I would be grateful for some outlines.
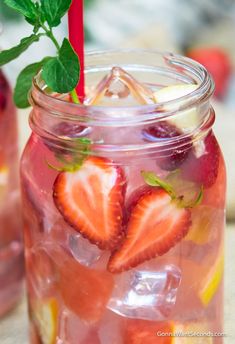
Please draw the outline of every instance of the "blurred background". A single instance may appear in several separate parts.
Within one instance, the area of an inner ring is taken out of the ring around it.
[[[228,192],[227,213],[228,219],[235,219],[235,197],[233,193],[235,189],[235,166],[232,161],[235,156],[234,132],[235,134],[235,47],[233,43],[235,34],[235,0],[206,0],[202,1],[194,0],[85,0],[85,18],[86,50],[108,49],[123,47],[133,47],[164,50],[187,55],[205,64],[206,68],[212,73],[216,83],[214,106],[217,113],[217,121],[215,127],[215,131],[223,149],[228,168]],[[10,47],[19,41],[22,37],[31,33],[31,27],[24,20],[6,7],[1,0],[0,5],[0,48],[5,49]],[[6,67],[5,71],[13,86],[18,74],[23,67],[30,63],[38,61],[43,57],[53,52],[54,48],[48,40],[44,38],[36,50],[33,45],[28,52]],[[22,148],[29,134],[29,129],[27,125],[27,113],[20,112],[20,123],[21,146]],[[62,24],[57,31],[57,37],[62,39],[66,33],[67,27],[67,21],[65,17]]]
[[[85,22],[86,50],[106,49],[124,47],[132,47],[164,50],[187,55],[205,64],[206,68],[212,73],[216,83],[214,106],[217,113],[217,119],[215,130],[224,152],[228,170],[228,192],[227,213],[228,219],[235,219],[235,197],[232,192],[235,188],[235,168],[233,162],[235,155],[235,147],[233,133],[235,133],[235,72],[235,48],[233,43],[235,30],[235,0],[206,0],[202,1],[194,0],[85,0]],[[0,0],[0,19],[1,25],[0,48],[5,49],[11,47],[23,37],[31,33],[31,27],[18,15],[7,8]],[[4,69],[13,86],[18,74],[23,67],[30,63],[38,61],[47,54],[51,53],[54,48],[48,40],[44,39],[36,49],[33,45],[29,51]],[[21,146],[22,148],[29,134],[29,129],[27,125],[27,113],[20,113],[20,122]],[[57,35],[61,40],[67,32],[67,20],[65,17],[62,24],[57,31]]]
[[[235,46],[234,42],[235,32],[235,0],[205,0],[201,1],[195,0],[85,0],[86,50],[91,50],[130,47],[165,50],[189,56],[204,64],[214,77],[216,84],[216,90],[213,102],[217,115],[217,120],[215,126],[215,131],[225,156],[228,174],[227,213],[228,222],[235,220],[235,166],[234,162],[235,154]],[[5,7],[2,0],[0,0],[0,49],[6,49],[14,45],[23,37],[31,33],[31,27],[20,17]],[[34,46],[15,62],[3,68],[13,87],[18,74],[23,67],[30,63],[38,61],[43,57],[53,52],[53,48],[46,38],[36,50]],[[20,144],[22,149],[30,133],[27,121],[29,111],[19,111]],[[67,26],[67,21],[65,17],[56,34],[61,39],[66,34]]]

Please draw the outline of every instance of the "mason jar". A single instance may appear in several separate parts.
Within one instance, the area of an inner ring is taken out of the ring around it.
[[[58,95],[48,90],[39,73],[34,79],[31,96],[32,111],[30,117],[32,132],[21,161],[21,176],[25,227],[24,231],[31,342],[82,344],[94,343],[107,344],[169,342],[169,337],[177,332],[192,333],[204,343],[222,343],[223,319],[223,261],[224,253],[223,238],[225,214],[225,168],[222,154],[212,130],[215,114],[210,102],[214,88],[213,80],[203,67],[190,59],[167,53],[128,50],[122,51],[93,53],[86,55],[86,98],[83,104],[78,105],[70,102],[69,95]],[[222,335],[213,336],[215,332]]]
[[[12,100],[12,93],[9,85],[2,71],[0,69],[0,317],[4,314],[16,304],[21,294],[24,273],[23,262],[22,226],[20,200],[18,162],[18,142],[16,110]]]

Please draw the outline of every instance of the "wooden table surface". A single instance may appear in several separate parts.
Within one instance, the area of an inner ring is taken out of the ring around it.
[[[227,336],[225,337],[224,344],[234,344],[235,342],[235,273],[235,224],[228,224],[226,231],[226,252],[225,275],[225,332]],[[28,344],[27,333],[27,314],[25,296],[22,301],[14,311],[13,311],[0,321],[0,344]]]

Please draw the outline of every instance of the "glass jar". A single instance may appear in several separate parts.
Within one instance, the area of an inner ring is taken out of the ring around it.
[[[21,164],[21,171],[25,229],[25,249],[32,344],[41,338],[44,343],[54,343],[56,339],[64,343],[76,344],[101,343],[147,343],[179,330],[187,332],[223,332],[223,245],[225,190],[225,167],[220,149],[212,131],[215,115],[210,103],[214,83],[204,68],[190,59],[170,54],[162,54],[154,52],[123,51],[119,52],[105,52],[87,55],[86,81],[87,105],[76,105],[67,101],[69,96],[46,93],[47,89],[38,74],[34,81],[31,97],[33,108],[30,117],[30,124],[33,132],[24,152]],[[197,84],[189,94],[165,102],[154,102],[150,92],[175,84]],[[209,339],[208,343],[221,343],[221,337]]]
[[[19,186],[18,165],[17,125],[16,110],[12,101],[12,93],[9,84],[0,69],[0,317],[16,304],[21,294],[23,277],[24,273],[23,262],[22,227]]]

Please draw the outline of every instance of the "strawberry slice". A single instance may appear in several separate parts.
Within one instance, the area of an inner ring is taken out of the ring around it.
[[[74,172],[63,172],[58,175],[54,185],[54,200],[55,204],[65,220],[67,222],[92,243],[96,244],[100,249],[110,249],[115,245],[122,235],[122,226],[123,208],[125,189],[125,180],[123,172],[120,167],[114,166],[111,160],[98,157],[88,157],[84,162],[80,169]]]
[[[132,268],[145,261],[164,254],[167,252],[186,235],[191,224],[191,213],[189,209],[184,208],[180,208],[177,202],[173,200],[167,191],[160,187],[150,188],[141,195],[131,210],[126,235],[119,249],[111,255],[108,265],[108,270],[113,273],[121,272]]]

